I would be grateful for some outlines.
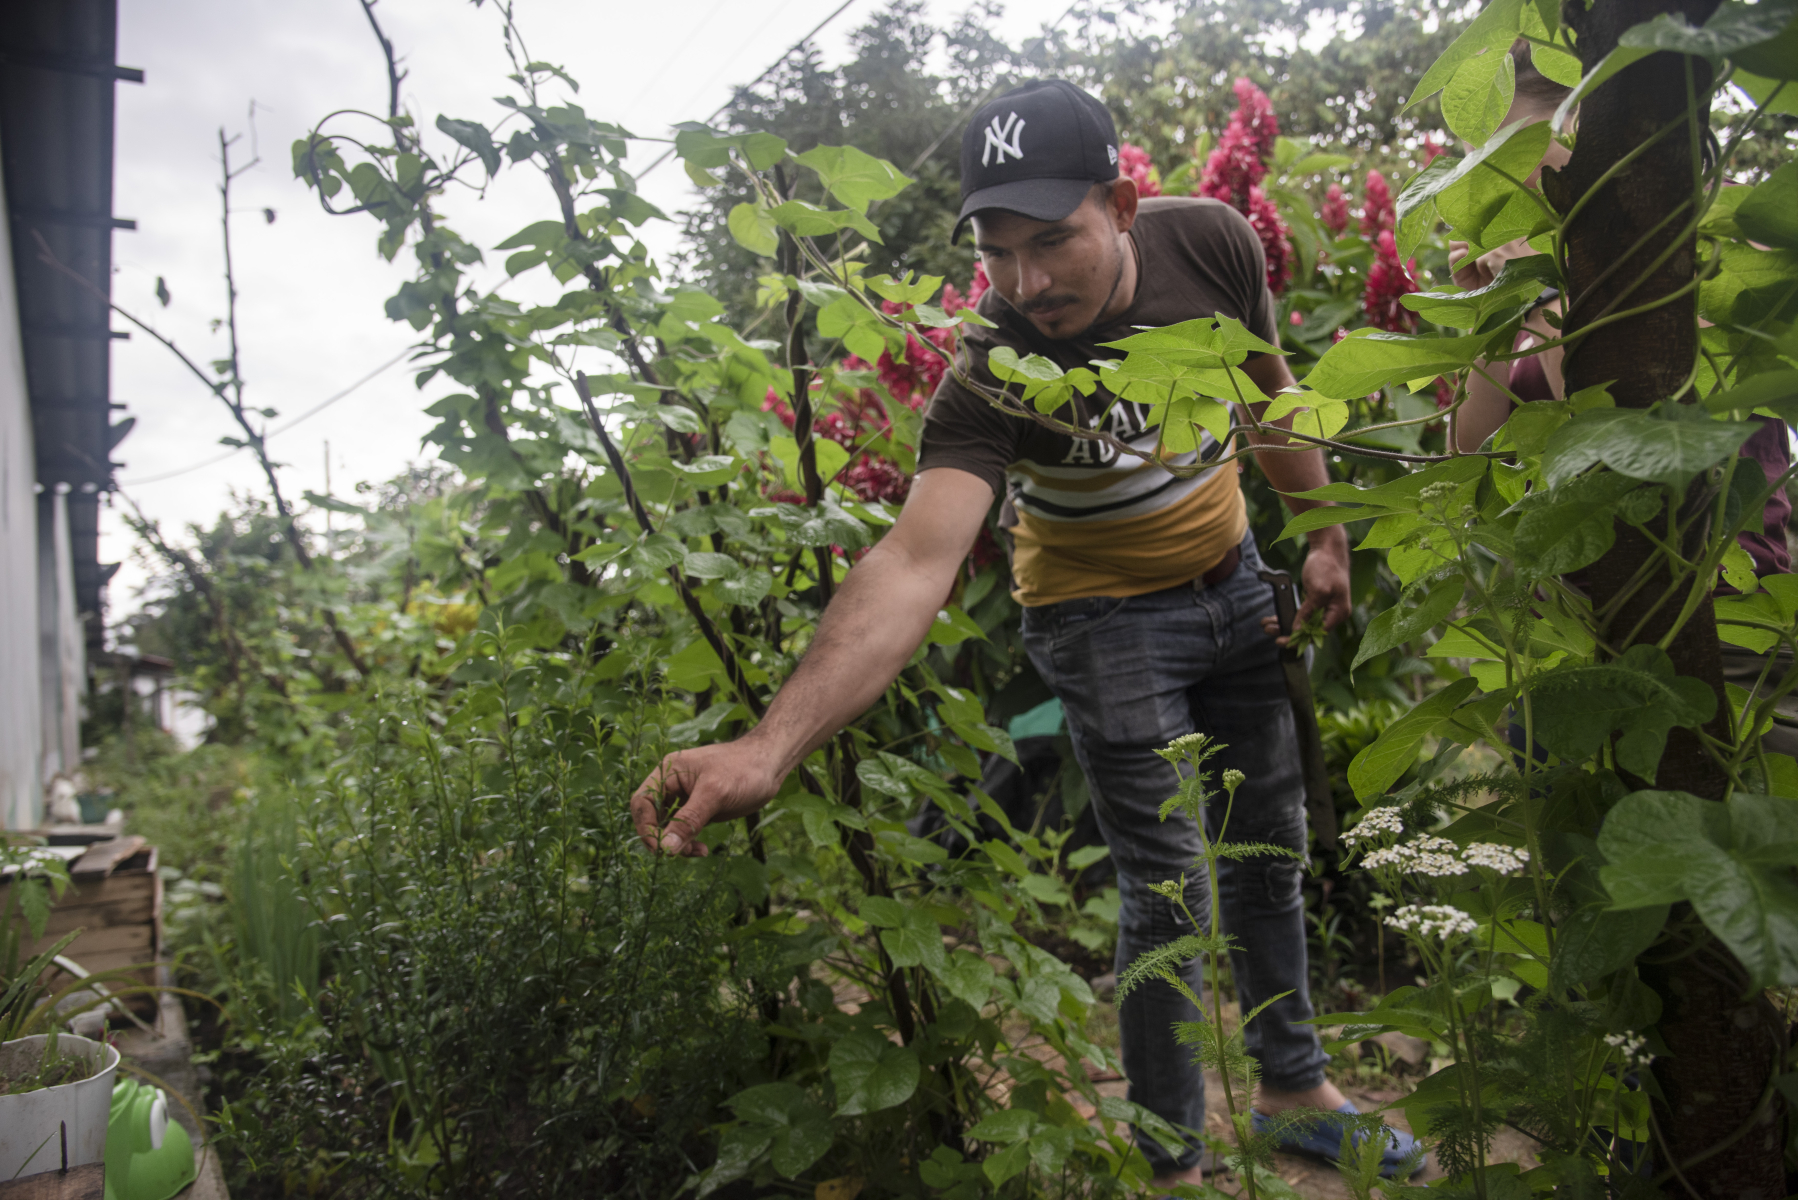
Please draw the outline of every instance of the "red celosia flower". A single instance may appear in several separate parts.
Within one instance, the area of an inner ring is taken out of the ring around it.
[[[1419,290],[1414,275],[1416,265],[1414,258],[1407,263],[1400,263],[1393,233],[1389,228],[1377,234],[1375,259],[1368,272],[1362,305],[1371,326],[1393,332],[1407,332],[1416,328],[1417,314],[1403,307],[1399,297]]]
[[[1375,239],[1381,231],[1390,231],[1396,229],[1396,212],[1390,188],[1384,176],[1378,170],[1369,170],[1366,179],[1366,203],[1361,222],[1362,234],[1370,240]]]
[[[983,262],[976,260],[974,275],[967,294],[966,302],[969,306],[977,304],[981,297],[991,286],[990,281],[985,271]]]
[[[1246,78],[1238,78],[1233,87],[1239,103],[1216,147],[1208,158],[1201,174],[1199,194],[1231,203],[1246,213],[1249,189],[1261,182],[1267,171],[1266,163],[1272,157],[1278,133],[1278,124],[1266,95]]]
[[[1287,238],[1287,228],[1276,207],[1259,186],[1250,188],[1250,202],[1247,217],[1259,236],[1263,246],[1266,260],[1266,280],[1269,290],[1276,295],[1283,291],[1291,276],[1291,248]]]
[[[1263,245],[1267,263],[1267,285],[1277,295],[1291,278],[1291,251],[1283,218],[1259,186],[1267,171],[1267,162],[1273,155],[1279,128],[1266,94],[1246,78],[1239,78],[1233,87],[1239,104],[1229,121],[1216,149],[1210,154],[1203,169],[1198,190],[1201,195],[1230,203],[1249,219]]]
[[[1421,148],[1423,153],[1423,166],[1427,166],[1445,152],[1445,146],[1434,136],[1424,138]]]
[[[1126,142],[1119,145],[1118,166],[1121,174],[1132,178],[1136,182],[1139,195],[1145,197],[1161,196],[1160,177],[1147,152],[1132,144]]]
[[[1348,203],[1339,184],[1333,183],[1329,185],[1319,216],[1322,222],[1333,236],[1341,236],[1348,226],[1350,219]]]

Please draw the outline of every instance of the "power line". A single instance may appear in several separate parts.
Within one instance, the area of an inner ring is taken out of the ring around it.
[[[701,33],[708,31],[711,21],[730,0],[718,0],[706,16],[696,23],[687,37],[664,62],[644,85],[634,100],[623,111],[625,121],[638,109],[654,87],[674,64],[680,61],[685,52]]]
[[[408,347],[360,379],[279,427],[263,434],[264,441],[290,430],[312,416],[351,394],[411,354],[414,348]],[[227,461],[246,448],[239,446],[212,458],[172,471],[141,479],[122,481],[121,486],[139,486],[160,482]]]
[[[752,89],[770,76],[794,54],[853,4],[856,0],[845,0],[841,5],[798,41],[758,76],[748,84],[733,90],[732,100],[728,100],[705,119],[704,124],[709,125],[727,110],[737,94]],[[640,181],[674,154],[674,147],[670,147],[637,176]]]

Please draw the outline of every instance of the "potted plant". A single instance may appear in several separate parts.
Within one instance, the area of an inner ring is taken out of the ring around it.
[[[92,983],[79,979],[52,993],[43,982],[55,959],[80,932],[68,934],[42,952],[21,963],[21,936],[14,909],[23,909],[24,923],[39,937],[46,923],[48,893],[60,893],[68,878],[63,864],[0,844],[0,863],[15,878],[0,912],[0,1182],[70,1166],[103,1161],[113,1082],[120,1056],[111,1045],[62,1032],[62,1024],[84,1008],[107,1002],[99,996],[72,1010],[59,1010],[59,1003]]]

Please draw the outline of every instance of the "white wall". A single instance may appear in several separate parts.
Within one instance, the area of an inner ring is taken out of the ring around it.
[[[37,527],[34,448],[9,236],[11,222],[5,215],[4,191],[0,188],[0,828],[29,828],[37,826],[43,800],[39,774],[41,739]]]

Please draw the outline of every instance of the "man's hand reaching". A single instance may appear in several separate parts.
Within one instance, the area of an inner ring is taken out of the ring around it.
[[[709,849],[695,837],[706,824],[744,817],[766,805],[779,790],[782,779],[768,768],[766,756],[741,740],[680,751],[667,755],[631,797],[630,806],[634,827],[646,845],[664,853],[695,857],[708,856]]]
[[[1340,527],[1319,531],[1313,539],[1301,571],[1302,603],[1294,618],[1294,632],[1298,632],[1315,613],[1321,613],[1323,630],[1332,629],[1346,619],[1352,608],[1347,540]],[[1279,636],[1278,618],[1270,616],[1263,619],[1264,631],[1275,637],[1278,645],[1285,647],[1291,639]]]
[[[759,725],[736,741],[668,754],[631,797],[632,822],[646,846],[664,853],[702,857],[709,852],[695,837],[707,824],[733,820],[761,809],[779,790],[786,775],[811,752],[876,702],[925,637],[983,523],[995,493],[980,476],[952,467],[919,471],[895,527],[851,570],[825,613],[802,661],[774,698]]]

